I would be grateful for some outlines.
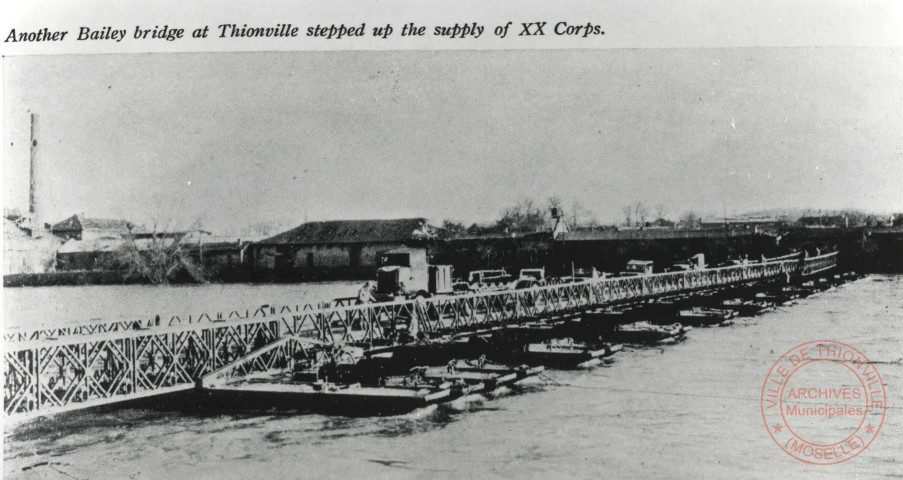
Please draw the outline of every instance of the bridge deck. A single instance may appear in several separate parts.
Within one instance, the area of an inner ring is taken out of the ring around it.
[[[287,336],[337,343],[382,340],[386,326],[416,321],[417,328],[428,335],[453,334],[503,325],[512,325],[560,314],[587,311],[618,303],[796,275],[811,275],[836,266],[836,252],[811,258],[787,260],[779,259],[762,263],[633,277],[602,279],[527,289],[476,293],[419,300],[305,309],[273,308],[272,313],[228,320],[209,318],[204,322],[135,330],[122,326],[114,328],[74,329],[64,336],[47,337],[48,330],[27,333],[7,340],[3,364],[5,413],[13,418],[69,410],[191,388],[197,379]],[[257,357],[263,366],[280,364],[292,354],[288,349],[275,349]]]

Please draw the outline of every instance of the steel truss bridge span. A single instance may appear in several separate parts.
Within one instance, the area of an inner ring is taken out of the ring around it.
[[[78,330],[64,337],[8,342],[3,355],[4,411],[12,420],[191,389],[197,379],[288,336],[336,344],[385,340],[386,326],[417,323],[417,328],[428,336],[449,335],[537,320],[557,315],[585,312],[611,305],[759,281],[812,275],[837,267],[837,252],[814,257],[680,272],[592,280],[517,290],[473,293],[416,300],[299,310],[286,307],[271,316],[150,328],[89,333]],[[280,342],[280,348],[271,348],[254,359],[262,367],[285,365],[295,342]]]

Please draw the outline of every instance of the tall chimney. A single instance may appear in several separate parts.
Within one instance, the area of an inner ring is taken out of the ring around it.
[[[30,174],[29,197],[29,214],[31,225],[31,235],[37,237],[43,236],[43,226],[38,208],[36,196],[36,155],[37,141],[35,137],[36,115],[32,112],[30,115]]]
[[[37,143],[35,139],[35,130],[34,126],[35,122],[35,114],[31,112],[30,117],[30,178],[29,201],[29,212],[33,218],[35,211],[35,150]]]

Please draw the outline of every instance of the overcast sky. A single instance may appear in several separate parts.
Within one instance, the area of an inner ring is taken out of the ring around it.
[[[152,217],[183,222],[201,218],[204,226],[219,231],[235,230],[260,221],[294,225],[305,220],[425,216],[435,220],[488,221],[522,197],[562,196],[567,205],[578,199],[604,223],[617,220],[623,205],[639,201],[651,206],[662,202],[672,218],[688,209],[717,214],[778,207],[858,208],[880,212],[903,210],[903,50],[888,48],[808,48],[751,48],[489,51],[218,53],[5,57],[4,62],[4,206],[27,209],[29,111],[37,113],[38,194],[44,221],[57,221],[79,211],[91,216],[127,218],[140,223]]]

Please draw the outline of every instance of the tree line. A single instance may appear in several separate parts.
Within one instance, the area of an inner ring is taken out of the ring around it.
[[[572,230],[595,228],[640,227],[649,226],[656,222],[663,226],[677,226],[685,228],[698,228],[701,218],[692,210],[682,213],[676,223],[667,219],[668,211],[667,206],[661,202],[650,208],[640,201],[623,207],[621,211],[624,216],[622,222],[606,225],[600,223],[594,213],[582,203],[576,200],[567,207],[559,196],[551,196],[544,202],[527,197],[518,201],[513,205],[502,210],[498,219],[486,224],[475,223],[468,226],[463,223],[448,219],[444,220],[441,226],[450,235],[501,233],[522,233],[548,231],[553,229],[558,217]]]

